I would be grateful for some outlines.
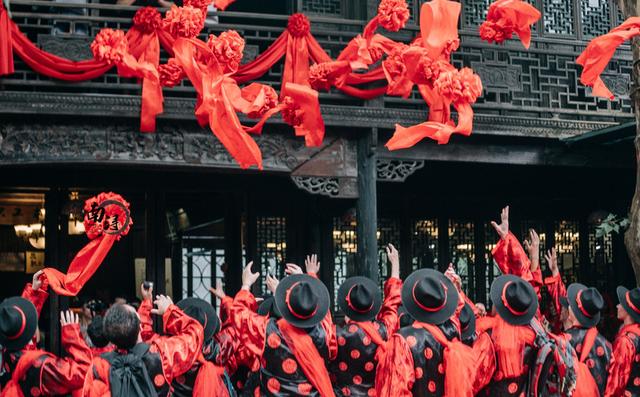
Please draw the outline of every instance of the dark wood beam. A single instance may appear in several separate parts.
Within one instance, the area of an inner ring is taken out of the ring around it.
[[[377,130],[372,128],[371,132],[365,134],[357,140],[358,184],[359,197],[356,204],[357,233],[357,274],[368,277],[378,283],[379,274],[377,256],[377,201],[376,180],[377,176],[376,167],[376,156],[375,143],[377,139]]]

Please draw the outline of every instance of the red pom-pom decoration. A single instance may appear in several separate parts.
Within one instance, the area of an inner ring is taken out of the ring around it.
[[[243,56],[243,52],[245,45],[244,39],[234,30],[229,30],[222,33],[218,36],[210,35],[207,44],[208,46],[219,63],[224,69],[224,73],[233,73],[238,70],[241,61]]]
[[[186,6],[190,6],[201,10],[205,10],[209,7],[208,6],[212,4],[212,0],[184,0],[183,4]]]
[[[280,104],[284,105],[281,111],[282,118],[285,122],[293,127],[300,126],[303,121],[303,110],[295,102],[290,96],[285,96]]]
[[[158,69],[160,81],[161,85],[167,87],[173,87],[179,84],[185,76],[184,70],[180,64],[174,58],[170,58],[166,64],[159,65]]]
[[[104,234],[108,234],[117,235],[118,240],[128,233],[133,223],[130,213],[130,204],[121,196],[113,192],[105,193],[104,192],[85,201],[84,212],[84,225],[88,239],[94,239]]]
[[[290,34],[296,37],[303,37],[310,33],[310,21],[303,13],[297,13],[290,16],[288,21],[287,28]]]
[[[440,94],[448,98],[453,102],[461,102],[474,103],[482,93],[482,83],[480,77],[469,68],[462,68],[464,69],[450,71],[441,73],[434,85]]]
[[[404,27],[409,19],[410,15],[409,8],[405,0],[383,0],[379,3],[377,18],[379,24],[387,30],[395,32],[398,31]]]
[[[330,78],[330,73],[333,71],[328,62],[325,63],[317,63],[313,65],[309,68],[309,82],[312,87],[317,90],[328,90],[332,87],[332,82]]]
[[[162,19],[161,15],[158,10],[154,7],[143,7],[136,12],[133,18],[133,24],[143,32],[152,32],[162,27]]]
[[[179,7],[173,6],[167,12],[163,21],[163,28],[174,37],[193,38],[197,36],[204,27],[205,16],[201,9],[190,6]]]
[[[479,34],[481,39],[490,43],[495,42],[499,44],[511,38],[514,32],[515,27],[506,20],[500,20],[496,22],[488,20],[481,24],[479,31]]]
[[[109,64],[116,64],[122,61],[128,50],[128,43],[124,32],[120,30],[115,30],[108,28],[103,28],[96,36],[91,45],[91,50],[96,60],[106,62]]]

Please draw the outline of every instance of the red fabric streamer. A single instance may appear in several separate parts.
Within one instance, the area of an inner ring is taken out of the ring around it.
[[[9,17],[8,12],[4,7],[3,3],[0,1],[0,76],[14,73],[14,68],[12,52],[13,50],[11,32],[11,21]]]
[[[282,111],[282,116],[285,121],[294,127],[296,136],[304,136],[306,145],[310,147],[318,147],[322,145],[325,131],[325,126],[321,115],[318,97],[318,92],[306,86],[292,83],[286,83],[283,89],[285,107]]]
[[[229,397],[229,394],[223,379],[225,369],[207,360],[200,354],[197,361],[200,365],[194,384],[193,391],[193,396]]]
[[[69,296],[76,296],[81,289],[97,270],[113,245],[117,241],[128,233],[133,222],[130,216],[129,203],[116,193],[102,193],[97,196],[90,198],[85,203],[85,217],[84,224],[87,236],[91,241],[79,251],[70,264],[66,274],[52,268],[43,269],[51,288],[60,295]]]
[[[541,13],[533,5],[521,0],[498,0],[490,5],[486,20],[480,27],[479,32],[481,39],[490,43],[494,42],[501,43],[511,38],[514,33],[518,35],[524,47],[528,49],[530,47],[531,35],[531,25],[535,24],[541,17]]]
[[[217,10],[223,11],[231,4],[235,2],[235,0],[215,0],[214,3],[215,6]]]
[[[580,79],[581,83],[592,88],[592,95],[607,98],[611,100],[615,97],[604,83],[600,76],[613,56],[617,48],[624,42],[640,34],[640,17],[631,17],[623,23],[606,34],[592,39],[584,50],[577,59],[576,63],[584,67]]]

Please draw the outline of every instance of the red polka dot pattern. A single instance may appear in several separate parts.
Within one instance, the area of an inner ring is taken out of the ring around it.
[[[434,393],[436,390],[436,385],[434,381],[429,381],[427,386],[429,391],[432,393]]]
[[[428,360],[432,358],[433,356],[433,352],[431,348],[427,347],[425,350],[425,356]]]
[[[278,393],[280,390],[280,383],[277,379],[273,378],[270,378],[267,382],[267,387],[270,392],[274,394]]]
[[[518,385],[514,382],[513,382],[508,385],[508,389],[509,393],[514,394],[518,391]]]
[[[298,385],[298,393],[301,395],[308,395],[311,393],[312,389],[312,385],[308,383],[302,383]]]
[[[371,362],[366,362],[364,367],[366,371],[370,372],[371,371],[374,369],[374,364]]]
[[[290,375],[295,373],[297,369],[297,365],[296,361],[290,358],[286,358],[282,363],[282,368],[285,373],[290,374]]]
[[[407,342],[410,347],[414,347],[417,343],[417,342],[416,338],[412,335],[411,335],[406,338],[406,340]]]
[[[423,376],[423,369],[419,367],[416,367],[414,371],[416,380],[417,379],[421,379]]]
[[[268,346],[273,349],[277,349],[280,345],[281,343],[281,339],[277,334],[273,333],[268,336],[267,341]]]
[[[36,387],[32,387],[30,390],[30,392],[31,396],[36,397],[40,396],[40,389]]]
[[[350,352],[350,356],[354,359],[358,359],[360,356],[360,352],[357,350],[355,349]]]
[[[338,345],[343,346],[346,344],[346,339],[344,337],[340,336],[337,341],[338,341]]]
[[[358,331],[358,327],[357,326],[352,324],[353,325],[350,325],[348,329],[350,333],[356,333]]]
[[[340,362],[338,366],[341,371],[346,371],[348,368],[347,364],[344,362]]]
[[[163,375],[159,374],[155,376],[153,381],[156,387],[160,387],[164,385],[165,381],[165,379]]]
[[[362,377],[358,375],[355,375],[353,378],[353,383],[357,385],[360,385],[362,382]]]

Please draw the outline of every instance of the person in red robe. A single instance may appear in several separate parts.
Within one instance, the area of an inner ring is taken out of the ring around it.
[[[640,288],[629,289],[619,286],[616,291],[619,301],[617,308],[618,314],[618,319],[622,321],[622,326],[618,333],[614,342],[612,358],[609,366],[607,383],[604,395],[606,397],[633,396],[640,396],[640,362],[637,358],[640,353]]]
[[[42,277],[42,271],[34,275],[33,284],[27,284],[22,297],[7,298],[0,305],[0,343],[2,350],[3,375],[0,379],[2,397],[33,397],[69,394],[82,387],[83,381],[91,361],[91,352],[81,336],[78,316],[69,311],[61,313],[61,337],[63,349],[70,355],[64,358],[57,357],[36,347],[38,328],[37,324],[40,311],[47,298],[46,287],[46,278]]]
[[[109,352],[114,350],[114,346],[108,341],[104,334],[103,325],[103,317],[99,315],[93,318],[89,324],[87,328],[87,335],[91,343],[91,347],[92,356],[98,356],[104,353]]]
[[[108,340],[115,345],[115,351],[94,357],[83,388],[83,396],[100,397],[119,396],[132,380],[128,373],[143,374],[132,378],[145,395],[169,396],[174,379],[188,371],[201,354],[204,337],[204,329],[198,321],[188,316],[173,303],[169,297],[158,295],[155,301],[157,308],[150,312],[162,316],[165,334],[172,336],[158,336],[145,343],[141,334],[142,328],[140,316],[131,305],[123,304],[115,304],[109,308],[104,317],[104,331]],[[134,370],[128,370],[125,365]]]
[[[242,342],[260,358],[260,385],[255,391],[255,396],[297,396],[304,395],[326,397],[335,397],[328,370],[328,364],[336,357],[337,345],[334,326],[329,309],[330,301],[328,290],[316,276],[319,269],[319,263],[316,256],[312,255],[306,259],[307,274],[292,274],[279,281],[275,290],[274,301],[282,318],[260,316],[248,308],[256,301],[250,289],[260,275],[251,271],[252,261],[244,268],[242,276],[242,288],[234,299],[234,321]],[[271,284],[275,281],[270,276],[267,281]]]
[[[556,334],[560,334],[571,327],[572,323],[569,319],[569,306],[567,298],[567,291],[558,268],[557,255],[556,249],[554,247],[544,255],[552,275],[544,279],[545,286],[551,296],[554,312],[552,316],[549,312],[546,316],[550,321],[552,331]]]
[[[432,269],[421,269],[412,273],[403,284],[401,295],[402,304],[414,320],[413,324],[402,328],[392,336],[377,369],[375,395],[380,397],[437,396],[447,395],[465,397],[472,396],[472,380],[475,372],[473,350],[461,342],[458,321],[452,321],[461,302],[460,295],[452,282],[441,273]]]
[[[401,302],[401,294],[402,282],[400,278],[400,269],[398,252],[393,245],[389,244],[386,248],[387,257],[391,265],[390,278],[384,283],[385,294],[383,303],[378,285],[370,279],[363,277],[352,277],[348,279],[338,288],[338,303],[345,315],[345,324],[341,326],[336,326],[336,330],[338,345],[338,354],[332,365],[332,376],[335,377],[334,388],[336,395],[345,396],[370,396],[375,393],[375,375],[379,357],[386,347],[386,341],[397,331],[399,323],[397,310]]]

